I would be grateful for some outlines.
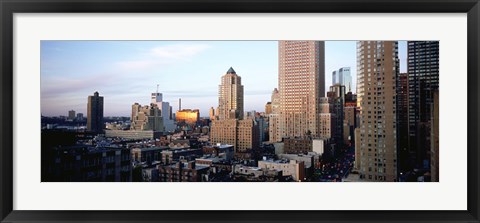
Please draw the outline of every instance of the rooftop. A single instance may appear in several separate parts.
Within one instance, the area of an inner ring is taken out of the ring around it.
[[[231,66],[227,72],[227,74],[236,74],[235,70],[234,70]]]

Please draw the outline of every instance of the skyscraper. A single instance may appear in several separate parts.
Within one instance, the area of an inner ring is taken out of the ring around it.
[[[219,85],[219,111],[218,115],[220,120],[231,119],[243,119],[244,102],[243,98],[244,90],[243,85],[241,85],[241,77],[237,75],[234,69],[231,67],[221,79],[221,85]]]
[[[164,132],[165,130],[163,122],[163,119],[161,115],[161,111],[156,103],[151,103],[150,106],[146,105],[147,106],[142,106],[137,103],[132,105],[131,121],[131,125],[130,129],[133,130],[146,131],[150,130]]]
[[[221,77],[221,84],[219,87],[219,96],[218,119],[212,121],[211,125],[210,140],[212,144],[220,143],[233,145],[235,150],[235,157],[239,159],[250,159],[251,155],[251,150],[257,148],[259,145],[259,128],[254,119],[247,119],[243,120],[243,106],[244,104],[243,85],[241,85],[241,77],[237,75],[233,68],[230,68],[225,75]]]
[[[338,83],[337,72],[336,70],[332,72],[332,83],[331,84],[333,85]]]
[[[272,142],[278,142],[282,141],[281,129],[282,130],[283,128],[279,125],[281,125],[280,118],[280,96],[279,92],[277,88],[275,88],[272,93],[271,99],[271,103],[272,111],[270,115],[269,113],[269,141]]]
[[[318,121],[319,109],[319,99],[325,95],[325,45],[323,41],[279,41],[279,83],[280,105],[280,128],[281,136],[293,137],[298,136],[305,136],[308,131],[312,136],[316,137],[319,133],[319,125]]]
[[[175,126],[173,117],[172,112],[172,108],[168,102],[163,101],[163,94],[158,92],[158,84],[157,86],[157,92],[153,93],[151,93],[151,103],[156,104],[161,113],[160,116],[162,116],[164,128],[165,128],[165,131],[171,132],[175,130]]]
[[[397,120],[397,147],[398,151],[397,155],[398,165],[398,174],[403,173],[413,168],[412,160],[412,156],[410,154],[408,142],[409,142],[408,121],[408,73],[401,73],[397,76],[396,85],[396,89],[397,95],[396,100],[397,110],[396,108]]]
[[[416,168],[429,168],[429,160],[428,151],[430,147],[430,132],[431,110],[434,98],[433,93],[439,89],[439,41],[408,41],[408,98],[409,146],[411,152],[415,158],[416,162]]]
[[[350,92],[352,87],[352,79],[350,71],[350,67],[344,67],[339,69],[339,73],[340,79],[339,84],[345,86],[346,90],[346,92]]]
[[[356,145],[356,151],[359,156],[359,170],[361,178],[370,181],[397,181],[397,147],[396,124],[396,80],[399,71],[398,48],[398,43],[393,41],[359,41],[357,44],[357,71],[359,83],[359,88],[356,89],[363,94],[357,96],[357,101],[360,97],[360,114],[359,141]]]
[[[104,99],[101,95],[100,97],[98,92],[94,92],[94,96],[88,96],[87,113],[87,127],[88,131],[99,133],[103,132],[104,125],[103,122],[103,115]]]
[[[330,86],[330,90],[331,91],[327,92],[327,96],[330,100],[332,107],[333,105],[333,111],[331,112],[335,114],[335,118],[333,123],[334,127],[334,134],[332,135],[337,143],[343,142],[343,126],[344,112],[345,94],[346,94],[345,90],[345,86],[344,86],[340,84],[336,84],[332,86]]]

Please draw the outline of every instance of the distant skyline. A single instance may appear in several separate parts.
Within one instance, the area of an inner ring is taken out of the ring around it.
[[[130,116],[132,104],[137,103],[145,105],[150,103],[150,94],[157,91],[157,83],[164,100],[170,103],[175,113],[178,109],[178,99],[182,98],[182,109],[200,109],[200,117],[208,117],[209,107],[218,107],[218,87],[222,77],[231,66],[242,79],[245,91],[244,102],[245,111],[264,111],[266,103],[270,101],[273,89],[278,87],[278,41],[272,41],[41,41],[41,111],[43,116],[67,116],[70,109],[86,115],[88,96],[97,91],[104,97],[104,116]],[[352,92],[356,89],[356,41],[325,41],[325,76],[326,90],[331,84],[331,72],[342,67],[351,67],[352,83]],[[406,41],[399,41],[400,72],[406,72]]]

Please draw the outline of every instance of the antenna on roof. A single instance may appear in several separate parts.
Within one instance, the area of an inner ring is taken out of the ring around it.
[[[157,86],[157,91],[156,92],[158,96],[159,85],[158,83]]]

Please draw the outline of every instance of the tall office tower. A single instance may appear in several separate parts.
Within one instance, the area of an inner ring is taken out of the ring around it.
[[[337,75],[337,71],[336,70],[332,72],[332,83],[331,84],[333,85],[338,83]]]
[[[72,120],[75,119],[75,111],[74,110],[70,110],[68,113],[68,119]]]
[[[279,81],[280,107],[281,135],[289,137],[305,136],[308,131],[313,137],[317,137],[319,133],[318,115],[319,111],[319,98],[325,96],[325,43],[322,41],[279,41]]]
[[[431,113],[430,109],[433,102],[433,92],[439,89],[439,41],[408,41],[408,89],[409,93],[408,98],[409,144],[410,151],[416,159],[416,168],[425,169],[429,168],[429,163],[430,158],[427,151],[430,146],[430,127]]]
[[[335,122],[333,123],[334,127],[334,135],[332,135],[335,140],[335,142],[340,143],[344,142],[343,141],[343,126],[344,112],[345,94],[346,94],[345,90],[345,86],[344,86],[340,84],[336,84],[332,86],[330,86],[330,90],[331,91],[327,92],[327,97],[330,98],[333,108],[333,112],[335,115]]]
[[[282,131],[280,116],[280,96],[279,92],[277,88],[275,88],[272,93],[271,100],[271,105],[272,111],[270,115],[269,113],[269,141],[272,142],[278,142],[282,141]]]
[[[359,170],[361,178],[370,181],[397,181],[397,147],[396,124],[396,80],[399,71],[398,48],[398,43],[395,41],[359,41],[357,44],[357,62],[358,76],[361,88],[359,89],[362,93],[360,108],[360,141],[358,146],[360,158]]]
[[[101,95],[100,97],[98,92],[94,92],[94,96],[88,96],[87,115],[87,127],[88,131],[99,133],[103,132],[104,125],[103,118],[104,99]]]
[[[241,77],[237,75],[233,68],[231,67],[221,79],[221,85],[219,85],[219,111],[218,115],[220,120],[231,119],[243,119],[244,99],[243,100],[244,88],[241,84]]]
[[[233,145],[235,150],[235,156],[240,159],[249,159],[251,154],[251,150],[259,147],[259,128],[254,119],[247,119],[243,120],[243,106],[244,102],[243,87],[241,84],[241,78],[231,67],[221,79],[221,84],[219,87],[219,96],[218,119],[212,121],[211,125],[210,140],[212,144],[220,143]]]
[[[340,68],[338,74],[339,72],[339,84],[345,86],[347,92],[351,92],[352,84],[352,79],[350,71],[350,67],[342,67],[344,68]]]
[[[158,108],[161,112],[161,115],[163,120],[163,124],[165,128],[165,131],[172,132],[175,130],[175,126],[174,121],[172,114],[172,108],[168,102],[163,101],[163,94],[158,92],[158,84],[157,86],[157,92],[153,93],[151,93],[151,103],[156,104]]]
[[[161,110],[159,109],[157,104],[153,103],[149,106],[142,106],[137,103],[132,105],[131,121],[131,125],[130,129],[133,130],[147,131],[148,130],[159,131],[164,132],[165,130],[163,123],[163,119],[161,115]]]
[[[413,165],[409,150],[408,149],[408,139],[409,141],[408,124],[408,73],[401,73],[397,76],[396,85],[396,102],[397,110],[396,108],[397,122],[397,146],[398,174],[402,175],[409,170],[413,169]]]

